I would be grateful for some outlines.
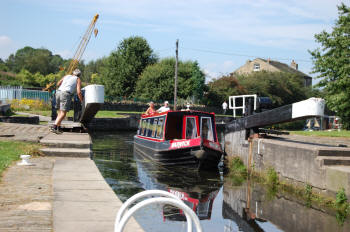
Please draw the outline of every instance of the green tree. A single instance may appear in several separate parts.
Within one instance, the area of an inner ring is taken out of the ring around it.
[[[27,87],[31,87],[35,86],[35,79],[33,74],[27,70],[26,69],[22,69],[16,76],[16,78],[20,81],[21,85],[22,86]]]
[[[103,84],[105,85],[106,93],[107,95],[115,97],[129,97],[133,95],[135,89],[136,83],[143,70],[149,65],[153,64],[157,62],[157,58],[153,51],[150,47],[145,39],[141,37],[136,36],[124,39],[119,45],[116,51],[111,53],[108,59],[108,62],[106,72],[103,76]]]
[[[86,65],[85,66],[83,74],[83,79],[90,83],[99,84],[103,83],[102,82],[102,77],[105,72],[106,74],[107,63],[108,59],[107,57],[103,57],[103,58],[98,59],[95,61],[91,61]]]
[[[232,74],[225,76],[213,81],[208,84],[209,90],[206,95],[205,104],[219,106],[224,100],[228,100],[230,96],[248,94],[257,94],[258,96],[269,97],[272,101],[274,107],[278,107],[287,104],[289,104],[306,99],[310,94],[311,90],[303,86],[303,78],[295,74],[283,72],[269,72],[264,71],[260,72],[255,72],[249,75],[235,76]]]
[[[313,65],[314,63],[313,72],[315,73],[319,73],[318,78],[322,78],[318,85],[324,87],[326,94],[325,98],[328,107],[337,113],[337,115],[341,117],[343,125],[345,129],[350,129],[350,51],[350,8],[343,3],[338,8],[338,12],[339,16],[335,23],[332,32],[329,33],[325,31],[315,35],[316,42],[320,43],[322,47],[308,52],[312,55]]]
[[[204,104],[214,106],[221,106],[221,105],[225,100],[228,101],[229,97],[229,96],[247,94],[247,91],[243,88],[245,87],[241,86],[238,80],[233,74],[229,74],[220,78],[212,80],[212,81],[208,83],[208,90],[205,95],[204,100]]]
[[[0,58],[0,71],[5,71],[5,72],[9,71],[8,67],[7,67],[5,62]]]
[[[135,96],[136,96],[142,99],[151,99],[157,101],[168,100],[173,99],[174,89],[175,63],[175,58],[166,58],[155,64],[148,66],[141,75],[136,85]],[[202,97],[205,84],[205,77],[202,71],[201,72],[197,62],[190,61],[182,62],[180,60],[178,68],[178,97],[181,98],[186,99],[193,96],[199,99]]]
[[[296,74],[284,72],[269,72],[263,71],[261,72],[256,72],[249,75],[241,76],[238,77],[239,82],[245,89],[247,94],[257,94],[258,96],[269,97],[272,101],[273,107],[277,107],[288,104],[294,103],[299,101],[304,100],[309,96],[308,94],[311,90],[305,87],[304,86],[303,77]]]
[[[34,73],[38,72],[44,75],[46,75],[50,73],[54,73],[59,71],[59,66],[63,64],[63,59],[58,55],[52,55],[51,51],[43,48],[37,49],[28,46],[23,48],[16,51],[15,55],[11,54],[7,60],[6,59],[6,64],[8,68],[12,71],[17,73],[24,69],[28,70],[29,72]]]

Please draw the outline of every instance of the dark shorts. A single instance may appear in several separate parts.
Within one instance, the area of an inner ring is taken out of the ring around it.
[[[70,110],[71,106],[72,97],[73,95],[71,93],[63,91],[57,91],[56,96],[56,108],[62,111],[64,111],[68,112]]]

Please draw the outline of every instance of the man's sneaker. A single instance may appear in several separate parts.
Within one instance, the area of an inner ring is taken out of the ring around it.
[[[63,133],[63,129],[60,127],[58,127],[56,131],[57,134],[62,134]]]
[[[52,125],[49,129],[49,131],[55,133],[56,130]]]
[[[64,131],[60,128],[58,127],[56,130],[54,127],[50,127],[50,132],[57,134],[62,134],[63,132]]]

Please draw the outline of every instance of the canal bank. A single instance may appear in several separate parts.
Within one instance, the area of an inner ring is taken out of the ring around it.
[[[349,139],[340,138],[320,137],[315,138],[307,136],[286,135],[276,136],[270,136],[263,138],[258,138],[246,139],[245,129],[241,131],[229,132],[225,132],[225,150],[228,156],[238,156],[242,159],[246,166],[251,167],[258,172],[264,172],[269,168],[273,168],[278,174],[281,179],[284,179],[294,184],[305,186],[310,185],[319,193],[329,195],[334,197],[336,192],[340,191],[340,188],[344,188],[348,198],[350,195],[350,143]]]
[[[0,123],[0,135],[4,135],[3,139],[11,139],[35,142],[42,141],[51,151],[47,156],[30,159],[32,166],[18,166],[14,164],[5,172],[0,185],[0,199],[4,199],[0,205],[0,214],[5,220],[1,220],[0,231],[9,231],[27,228],[33,231],[69,231],[113,231],[116,214],[122,203],[101,175],[94,162],[91,158],[91,139],[88,134],[68,133],[57,135],[50,133],[47,126],[37,125]],[[125,231],[144,231],[133,218],[128,223]],[[58,151],[68,149],[64,153]]]

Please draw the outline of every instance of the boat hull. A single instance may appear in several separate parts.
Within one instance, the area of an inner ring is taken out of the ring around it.
[[[217,168],[222,156],[222,152],[212,149],[205,147],[198,146],[194,146],[178,149],[169,149],[170,145],[170,141],[153,141],[134,136],[134,149],[141,154],[150,160],[157,162],[163,165],[186,165],[195,166],[201,169],[208,169]]]

